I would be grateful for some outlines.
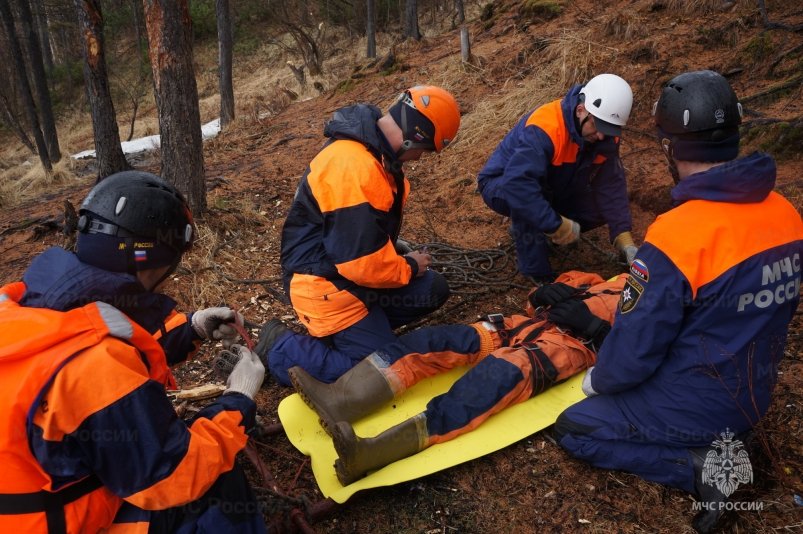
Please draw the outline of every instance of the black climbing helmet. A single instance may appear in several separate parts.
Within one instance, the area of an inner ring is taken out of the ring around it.
[[[661,144],[667,155],[679,160],[710,162],[727,161],[737,158],[739,145],[739,127],[742,117],[742,107],[728,81],[718,73],[708,70],[683,73],[673,78],[664,87],[660,97],[653,107],[653,113]]]
[[[142,171],[123,171],[105,178],[92,189],[82,204],[79,211],[77,254],[83,262],[111,271],[133,273],[137,271],[170,265],[174,270],[184,253],[191,248],[195,234],[192,215],[185,199],[176,188],[158,176]]]

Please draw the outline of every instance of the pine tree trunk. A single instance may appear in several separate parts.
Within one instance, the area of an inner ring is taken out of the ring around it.
[[[455,0],[455,5],[457,13],[456,20],[457,24],[463,24],[465,21],[465,13],[463,0]]]
[[[28,80],[24,62],[22,49],[16,34],[10,6],[6,0],[0,0],[0,17],[7,34],[11,56],[16,72],[20,92],[32,131],[41,163],[47,172],[52,172],[52,165],[43,134],[40,127],[35,105]]]
[[[206,195],[200,120],[196,82],[193,69],[192,42],[192,23],[189,11],[188,0],[143,0],[154,86],[158,111],[161,138],[162,176],[184,193],[195,215],[204,212],[206,208]]]
[[[8,128],[11,129],[24,145],[34,154],[36,154],[36,150],[32,142],[20,121],[13,111],[11,105],[3,94],[0,94],[0,109],[3,118],[0,122],[5,123]]]
[[[221,129],[225,129],[235,118],[235,112],[232,73],[232,49],[233,45],[232,24],[230,13],[229,0],[216,0],[216,8],[219,45],[219,71],[220,111],[220,123]]]
[[[376,39],[375,16],[375,0],[366,0],[366,26],[367,48],[367,58],[376,58]]]
[[[131,0],[134,17],[135,30],[137,41],[138,60],[141,62],[144,45],[144,41],[142,33],[143,26],[140,11],[141,5],[138,0]]]
[[[17,0],[20,18],[20,32],[26,44],[28,63],[34,93],[38,105],[37,109],[50,160],[54,163],[60,160],[61,156],[51,101],[39,42],[36,34],[33,30],[33,23],[29,0]]]
[[[45,68],[47,73],[50,74],[54,66],[53,57],[50,41],[50,37],[45,5],[44,0],[32,0],[32,7],[41,49]]]
[[[130,168],[122,151],[114,107],[109,88],[105,59],[102,12],[99,0],[74,0],[82,39],[84,59],[83,69],[87,96],[91,112],[97,161],[97,180],[99,181],[110,175]]]
[[[418,24],[417,0],[405,0],[405,11],[404,38],[411,38],[415,40],[420,40],[421,36]]]

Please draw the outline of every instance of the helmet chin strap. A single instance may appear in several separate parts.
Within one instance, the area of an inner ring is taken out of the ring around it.
[[[399,149],[397,150],[395,155],[398,160],[408,151],[414,149],[431,150],[434,148],[430,144],[420,143],[416,143],[408,139],[404,139]],[[409,112],[409,106],[403,105],[401,113],[401,129],[403,138],[406,134],[407,130],[407,114]]]
[[[659,142],[668,164],[669,170],[672,176],[674,184],[677,185],[680,181],[678,168],[673,156],[672,141],[668,138],[659,138]]]

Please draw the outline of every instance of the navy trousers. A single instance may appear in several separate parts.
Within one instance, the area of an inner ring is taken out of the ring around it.
[[[315,378],[330,384],[375,350],[396,340],[394,329],[412,322],[436,310],[445,303],[449,295],[448,283],[443,276],[435,271],[427,271],[423,276],[413,279],[408,285],[401,288],[369,291],[365,301],[369,314],[353,325],[324,339],[290,332],[280,337],[269,352],[268,359],[270,372],[279,383],[289,386],[290,382],[287,372],[289,368],[298,365]]]
[[[678,488],[693,494],[695,487],[695,478],[689,448],[704,446],[708,443],[695,442],[681,443],[676,435],[671,436],[655,428],[637,428],[615,402],[615,395],[601,395],[588,398],[566,409],[559,417],[555,425],[556,440],[568,453],[597,467],[625,471],[635,474],[647,480]]]

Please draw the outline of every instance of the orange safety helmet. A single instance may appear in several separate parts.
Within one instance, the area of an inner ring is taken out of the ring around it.
[[[459,105],[451,93],[437,86],[419,85],[411,88],[402,93],[389,111],[391,115],[402,130],[405,142],[404,149],[419,148],[439,152],[455,139],[460,123],[460,116]],[[415,114],[407,113],[410,108],[418,112],[426,121],[416,120]],[[429,125],[420,124],[428,121]]]

